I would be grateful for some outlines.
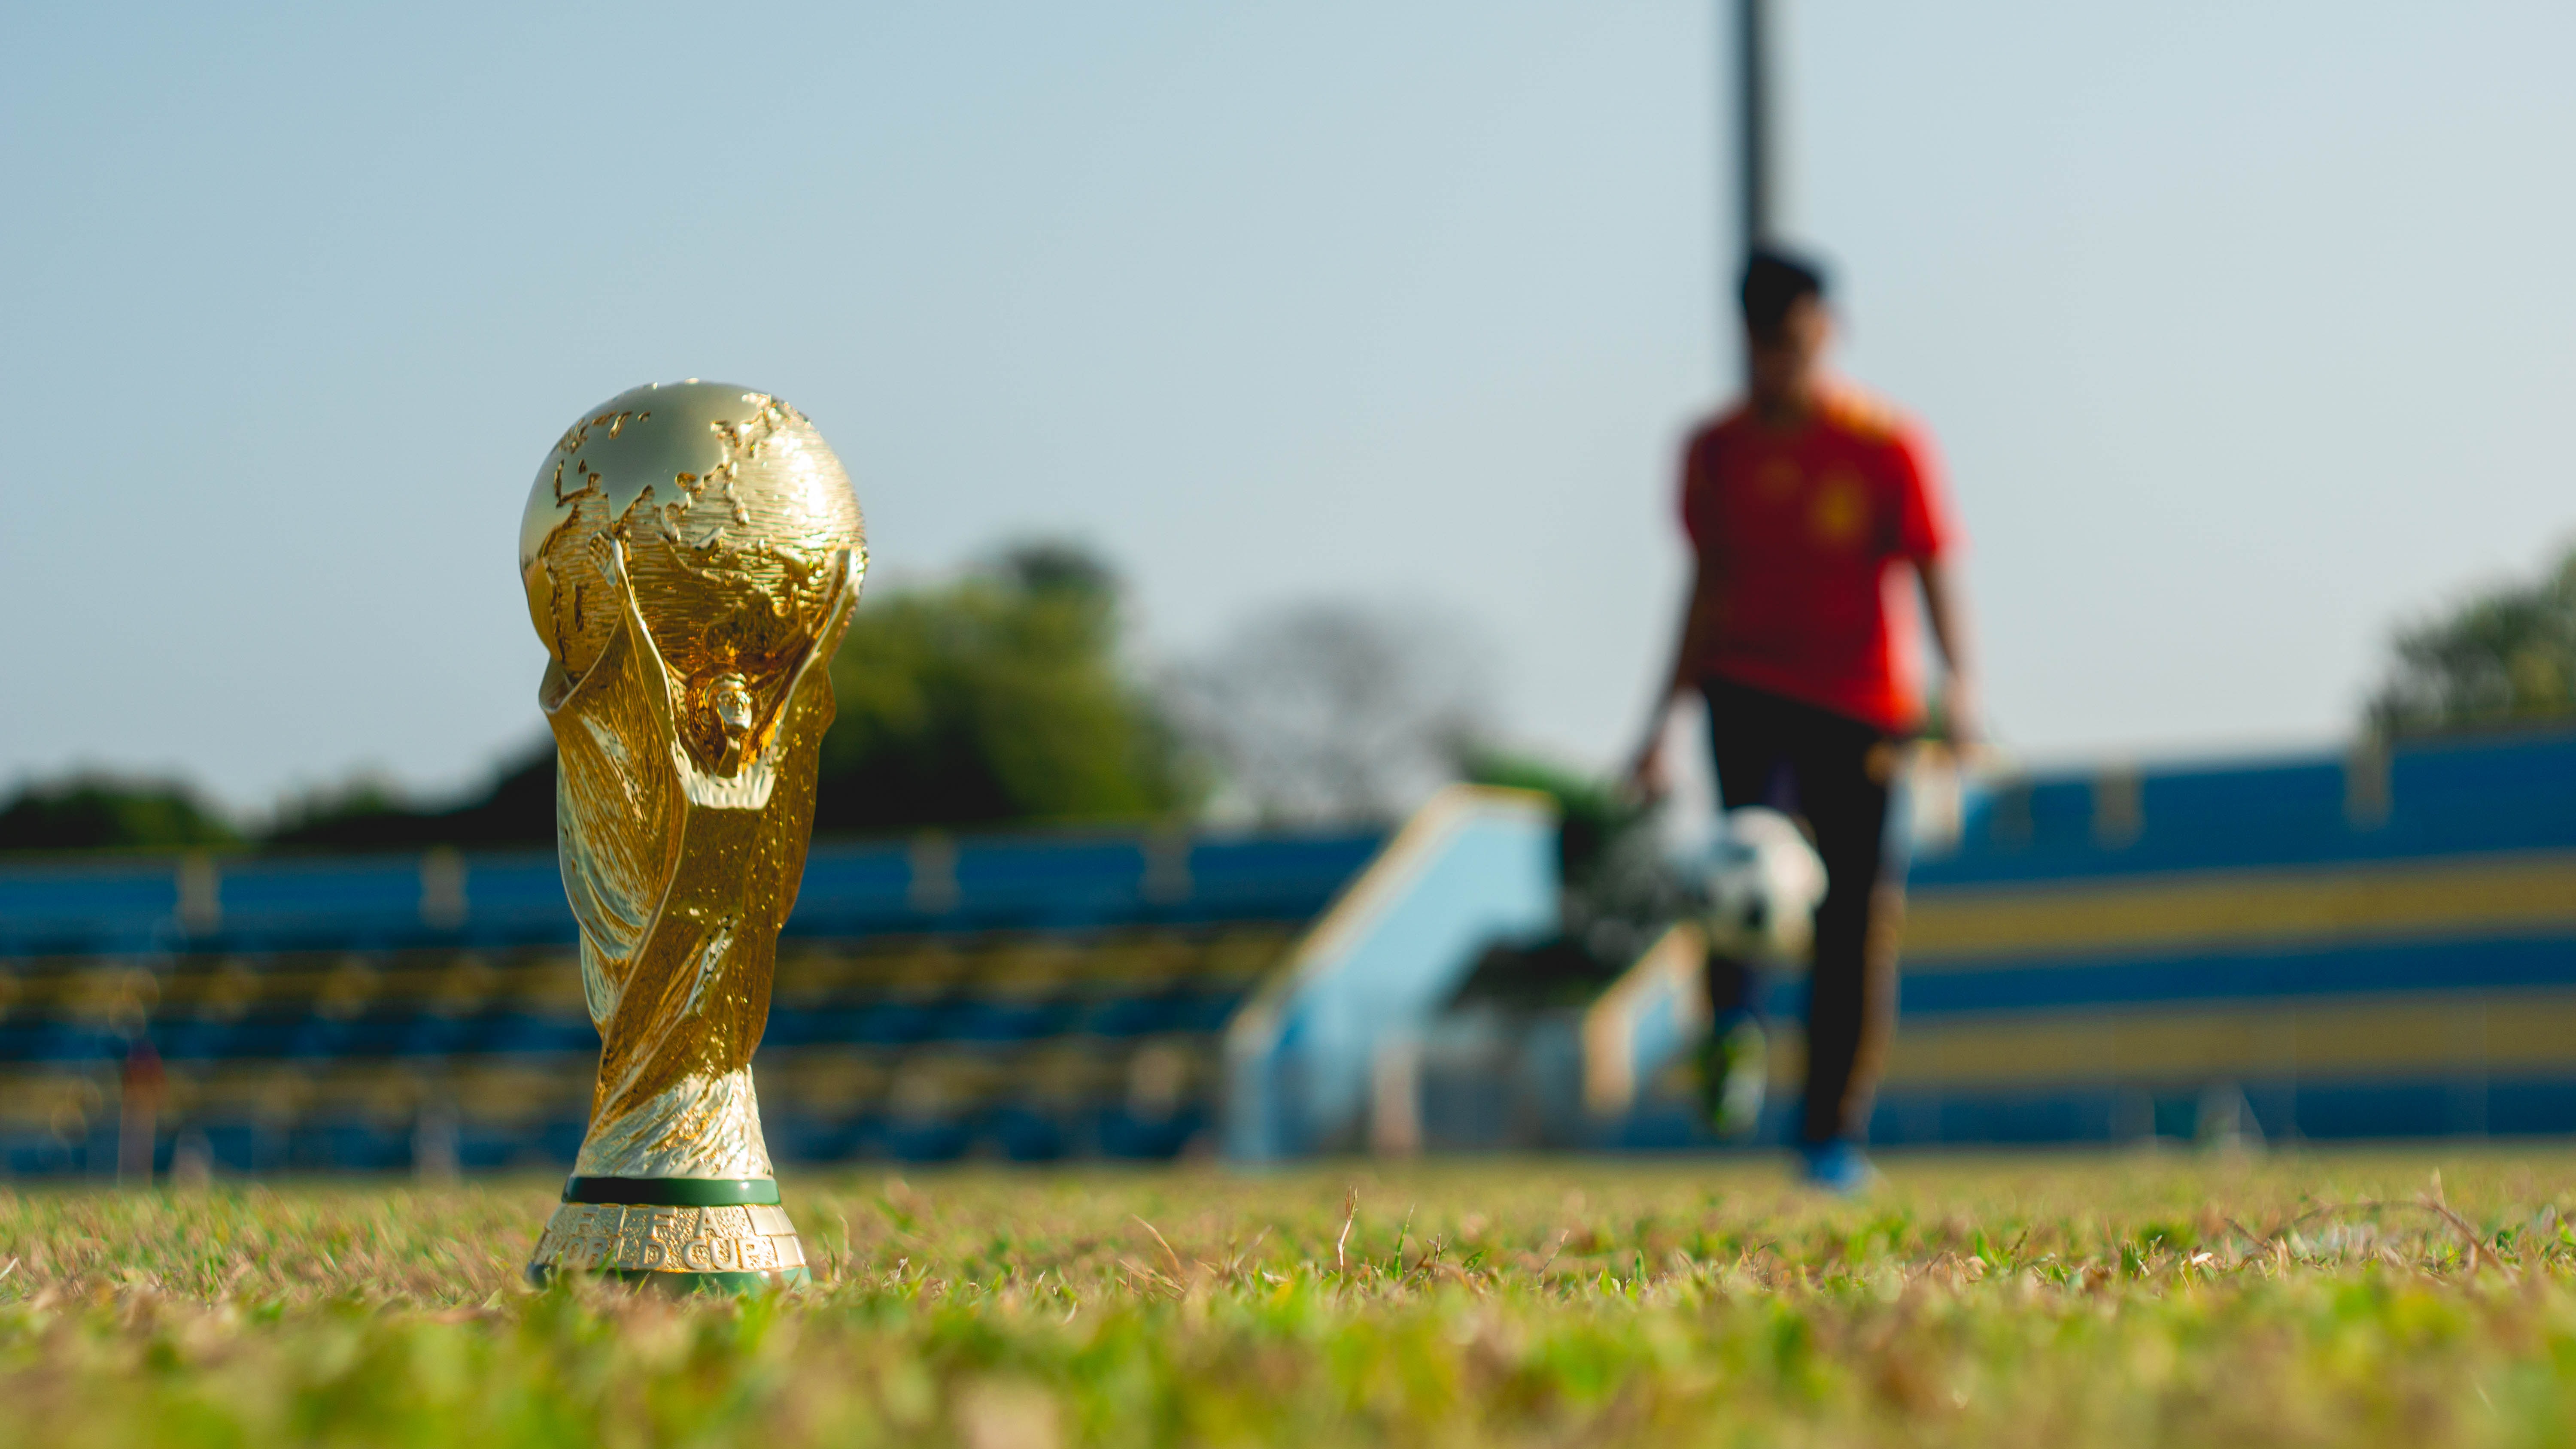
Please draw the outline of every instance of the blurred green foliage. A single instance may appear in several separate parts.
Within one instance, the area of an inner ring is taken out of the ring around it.
[[[464,848],[551,848],[554,842],[555,758],[551,740],[545,740],[505,765],[491,786],[465,802],[445,808],[422,807],[409,802],[388,785],[366,780],[290,800],[259,841],[266,848],[284,850],[378,850],[446,845]]]
[[[240,844],[239,834],[185,785],[168,781],[123,779],[86,773],[66,780],[28,784],[0,810],[0,852],[112,849],[175,849],[223,847]]]
[[[1193,806],[1199,794],[1176,735],[1153,700],[1122,668],[1117,582],[1108,568],[1081,550],[1063,544],[1034,544],[1006,553],[998,567],[943,586],[896,592],[860,609],[831,667],[838,715],[823,744],[816,829],[862,832],[1020,823],[1136,822],[1169,816]]]
[[[2368,707],[2368,725],[2384,736],[2424,735],[2576,718],[2576,552],[2571,552],[2541,579],[2499,586],[2472,596],[2445,614],[2398,631],[2393,644],[2394,663]]]

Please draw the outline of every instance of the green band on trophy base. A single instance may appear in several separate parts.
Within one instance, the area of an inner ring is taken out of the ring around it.
[[[775,1179],[638,1178],[574,1176],[568,1179],[561,1201],[571,1203],[685,1207],[707,1207],[737,1205],[778,1205],[781,1201]]]

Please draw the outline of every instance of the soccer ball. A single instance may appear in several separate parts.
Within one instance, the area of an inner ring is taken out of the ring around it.
[[[1702,870],[1703,902],[1699,916],[1713,951],[1722,956],[1774,965],[1803,964],[1812,943],[1814,911],[1826,892],[1825,865],[1796,824],[1778,811],[1752,806],[1727,812]]]

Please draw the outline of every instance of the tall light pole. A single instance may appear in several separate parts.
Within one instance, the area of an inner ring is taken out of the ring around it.
[[[1772,0],[1733,0],[1735,24],[1738,173],[1742,254],[1775,238],[1776,219],[1773,110],[1774,102],[1770,60]]]

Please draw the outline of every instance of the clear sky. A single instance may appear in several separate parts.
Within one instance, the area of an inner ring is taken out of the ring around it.
[[[1523,741],[1601,765],[1626,749],[1682,580],[1669,477],[1681,432],[1731,381],[1718,260],[1733,245],[1711,0],[1120,1],[1102,5],[8,7],[0,111],[0,392],[16,413],[0,526],[0,781],[82,763],[186,772],[239,806],[372,767],[422,790],[456,789],[535,733],[540,661],[513,570],[516,518],[541,455],[576,412],[636,382],[700,375],[776,390],[815,418],[858,480],[883,581],[940,574],[1011,536],[1068,531],[1099,544],[1130,576],[1148,653],[1181,657],[1262,608],[1331,593],[1451,612],[1492,646],[1504,724]],[[2561,440],[2576,383],[2576,8],[2560,4],[1907,4],[1784,0],[1792,228],[1839,265],[1854,376],[1925,415],[1943,442],[1970,532],[1994,723],[2025,755],[2152,754],[2334,739],[2355,715],[2390,624],[2507,570],[2530,570],[2576,530],[2576,467]]]

